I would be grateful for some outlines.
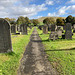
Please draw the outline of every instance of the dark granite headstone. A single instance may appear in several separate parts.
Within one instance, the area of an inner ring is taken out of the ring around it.
[[[65,39],[72,39],[72,34],[71,23],[66,23],[65,30]]]
[[[49,26],[45,25],[43,27],[43,33],[46,34],[48,33],[48,27]]]
[[[10,24],[4,19],[0,18],[0,53],[11,52],[12,50],[11,38],[10,29]]]

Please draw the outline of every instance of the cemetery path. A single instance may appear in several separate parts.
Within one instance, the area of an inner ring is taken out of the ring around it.
[[[44,53],[44,48],[41,40],[37,32],[36,28],[34,28],[34,30],[30,38],[30,41],[27,47],[26,48],[25,52],[22,59],[21,60],[21,64],[18,71],[18,75],[60,75],[58,73],[52,66],[48,60],[45,51]]]

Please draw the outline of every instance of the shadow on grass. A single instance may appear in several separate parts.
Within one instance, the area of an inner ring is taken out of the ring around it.
[[[45,52],[50,51],[68,51],[75,50],[75,48],[71,48],[69,49],[61,49],[49,50],[45,50]]]
[[[13,52],[8,52],[10,53],[6,53],[6,55],[10,55],[13,56],[16,54]]]

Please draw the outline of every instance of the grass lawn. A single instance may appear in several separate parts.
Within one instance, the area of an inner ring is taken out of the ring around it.
[[[60,74],[61,75],[75,75],[75,33],[73,36],[73,40],[71,40],[59,39],[54,41],[48,40],[49,36],[49,34],[42,34],[42,31],[38,29],[38,32],[41,38],[45,48],[45,52],[47,53],[48,57],[48,59],[53,66],[53,67],[57,69],[57,70]]]
[[[11,36],[12,40],[13,52],[9,53],[0,53],[0,75],[17,75],[17,70],[19,66],[20,63],[19,62],[22,57],[25,50],[25,48],[27,45],[29,41],[29,39],[33,29],[30,31],[28,31],[28,35],[13,35]]]

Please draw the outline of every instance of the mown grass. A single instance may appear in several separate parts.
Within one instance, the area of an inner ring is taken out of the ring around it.
[[[73,35],[73,39],[71,40],[59,39],[54,41],[48,40],[49,36],[49,34],[42,34],[42,31],[40,30],[38,30],[38,32],[41,38],[45,48],[45,52],[47,53],[48,57],[48,59],[53,66],[53,67],[57,69],[57,70],[60,74],[61,75],[75,75],[75,34]]]
[[[17,70],[19,66],[20,63],[19,62],[22,57],[25,50],[25,48],[29,41],[29,39],[33,29],[30,31],[28,31],[28,35],[13,35],[11,36],[12,40],[12,42],[13,52],[9,53],[1,53],[0,56],[0,75],[17,75]]]

